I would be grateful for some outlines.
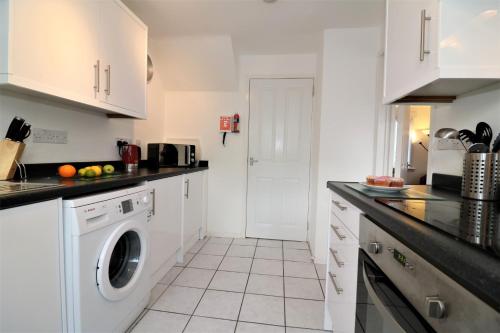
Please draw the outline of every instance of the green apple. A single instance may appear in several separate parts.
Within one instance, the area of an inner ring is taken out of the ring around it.
[[[105,165],[102,169],[105,174],[110,174],[114,173],[115,170],[113,166],[111,165]]]

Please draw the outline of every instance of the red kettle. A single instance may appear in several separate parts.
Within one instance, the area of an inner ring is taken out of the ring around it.
[[[137,171],[140,159],[141,159],[141,149],[139,146],[131,144],[126,144],[121,147],[120,151],[120,155],[124,164],[126,173],[127,172],[133,172]]]

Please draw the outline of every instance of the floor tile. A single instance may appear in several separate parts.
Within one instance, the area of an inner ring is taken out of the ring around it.
[[[291,241],[283,241],[283,246],[284,248],[297,249],[309,249],[308,243],[307,242]]]
[[[228,245],[232,243],[233,239],[234,238],[220,237],[211,237],[208,241],[207,243],[210,244],[217,244]]]
[[[239,245],[252,246],[256,246],[257,244],[257,239],[255,238],[235,238],[233,241],[232,245]]]
[[[283,277],[279,276],[265,275],[251,274],[247,286],[246,293],[247,293],[276,296],[284,296],[283,291]]]
[[[322,290],[318,280],[314,279],[307,279],[299,278],[285,277],[285,296],[287,297],[307,299],[320,300],[324,299]]]
[[[236,330],[236,333],[285,333],[285,327],[280,326],[276,326],[261,324],[250,323],[242,322],[238,322]]]
[[[226,252],[229,247],[229,244],[222,244],[210,243],[210,241],[197,253],[201,254],[216,255],[225,255]]]
[[[191,268],[185,268],[179,275],[173,283],[173,285],[198,288],[206,288],[210,282],[216,270],[211,270]]]
[[[247,282],[249,273],[242,273],[221,271],[217,271],[209,286],[209,290],[210,289],[239,292],[244,292]]]
[[[183,261],[181,262],[177,262],[175,265],[175,266],[180,267],[185,267],[190,261],[194,256],[194,254],[192,253],[185,253],[183,257]]]
[[[313,263],[298,262],[290,261],[284,261],[284,275],[291,277],[297,277],[317,279],[317,275],[315,267]]]
[[[283,261],[279,260],[258,259],[254,259],[253,264],[251,269],[251,273],[259,274],[276,275],[283,276]]]
[[[326,280],[320,280],[320,284],[322,288],[323,293],[325,296],[326,292]]]
[[[159,283],[152,288],[151,293],[150,300],[147,306],[147,308],[148,308],[154,304],[157,300],[163,293],[168,287],[168,285]]]
[[[319,279],[326,279],[326,265],[324,264],[315,264],[316,269]]]
[[[283,258],[283,253],[282,248],[261,247],[257,247],[255,254],[255,258],[265,259],[269,259],[282,260]]]
[[[190,317],[191,316],[186,315],[169,313],[156,311],[148,311],[142,320],[136,325],[132,331],[134,333],[138,333],[142,332],[149,333],[181,333],[185,327]]]
[[[257,246],[266,247],[273,247],[282,248],[282,241],[280,240],[273,240],[263,239],[259,239],[257,243]]]
[[[191,253],[196,253],[205,245],[207,241],[206,239],[201,239],[203,240],[199,240],[186,252]]]
[[[182,272],[183,268],[184,267],[182,267],[175,266],[171,268],[160,281],[159,283],[165,284],[168,285],[173,282],[178,275]]]
[[[294,327],[317,329],[321,330],[323,328],[324,314],[324,301],[305,300],[289,298],[285,298],[286,320],[286,325]]]
[[[284,326],[284,313],[283,298],[281,297],[246,294],[245,294],[239,320],[259,323],[279,325]]]
[[[312,262],[311,254],[309,250],[305,250],[289,249],[285,248],[284,251],[284,259],[287,260],[293,261],[308,262]]]
[[[219,268],[219,270],[229,271],[240,272],[248,273],[249,272],[252,265],[252,258],[229,257],[228,257],[224,257],[224,258]]]
[[[151,308],[152,309],[156,310],[180,313],[185,314],[192,314],[194,311],[199,301],[203,295],[204,291],[203,289],[191,288],[187,287],[175,286],[171,285],[162,295]]]
[[[255,246],[251,246],[231,245],[226,255],[226,256],[237,257],[244,257],[253,258],[255,251]]]
[[[333,331],[329,331],[319,330],[309,329],[297,328],[287,327],[286,330],[287,333],[328,333]],[[362,332],[362,331],[363,330],[359,331]]]
[[[236,323],[235,321],[226,320],[209,318],[199,317],[193,316],[189,322],[184,332],[185,333],[233,333],[235,329]]]
[[[217,269],[219,266],[223,258],[223,256],[218,256],[202,254],[197,254],[190,262],[187,266],[188,267],[196,268],[209,269]]]
[[[237,319],[240,308],[243,295],[242,293],[229,292],[223,291],[207,290],[196,310],[195,315],[215,318],[235,320]]]

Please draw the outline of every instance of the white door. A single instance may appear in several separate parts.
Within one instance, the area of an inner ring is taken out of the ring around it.
[[[305,241],[307,236],[307,227],[310,157],[310,139],[313,85],[313,79],[253,79],[250,83],[250,102],[247,211],[247,220],[246,237],[255,237]]]

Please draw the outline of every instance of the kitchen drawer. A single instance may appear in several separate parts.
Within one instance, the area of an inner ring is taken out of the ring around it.
[[[329,251],[329,261],[336,269],[340,270],[358,266],[358,255],[359,249],[358,245],[346,245],[330,244]]]
[[[339,269],[334,263],[329,263],[327,275],[327,280],[330,284],[330,288],[327,287],[328,295],[334,302],[347,303],[356,301],[357,271],[357,267],[353,267],[343,268]]]
[[[336,302],[331,298],[327,295],[327,310],[330,316],[332,323],[332,328],[334,333],[353,333],[355,329],[356,307],[356,302],[350,302],[346,303]],[[327,280],[327,291],[328,288],[334,292],[331,282]]]
[[[331,196],[331,212],[342,221],[343,224],[353,233],[356,238],[359,238],[359,221],[361,212],[360,210],[338,195],[332,191]]]
[[[344,245],[358,245],[359,241],[348,229],[335,215],[332,215],[330,219],[330,226],[329,233],[330,231],[329,243],[331,247],[333,244]]]

